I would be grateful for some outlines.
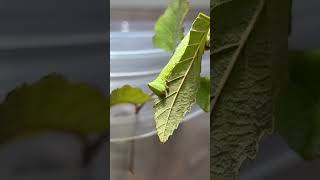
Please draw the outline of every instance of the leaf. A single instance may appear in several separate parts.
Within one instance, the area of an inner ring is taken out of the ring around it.
[[[211,66],[211,80],[212,84],[211,89],[213,97],[211,104],[211,121],[210,125],[211,133],[210,137],[211,147],[211,179],[233,180],[237,178],[241,166],[244,160],[255,158],[258,148],[258,144],[263,135],[272,132],[273,126],[272,119],[274,104],[274,98],[280,87],[287,79],[286,53],[287,49],[289,0],[280,1],[276,0],[250,0],[236,1],[238,0],[225,1],[217,0],[216,6],[212,6],[211,13],[213,21],[213,28],[211,38],[211,59],[213,59]]]
[[[200,88],[197,93],[196,101],[197,103],[203,111],[208,112],[210,111],[210,81],[209,77],[202,77],[200,80]]]
[[[315,97],[309,94],[311,92],[306,89],[302,87],[291,84],[288,89],[282,91],[279,96],[276,119],[276,126],[281,135],[286,141],[292,149],[293,149],[306,159],[311,159],[320,158],[320,101],[319,96]]]
[[[183,36],[184,27],[183,29],[184,20],[189,10],[189,1],[187,0],[171,0],[171,1],[168,7],[165,11],[163,15],[159,18],[155,25],[155,34],[153,38],[153,43],[155,47],[163,49],[170,52],[174,51],[178,42],[182,39],[184,35]]]
[[[317,95],[319,94],[320,90],[320,85],[319,81],[320,73],[319,68],[320,70],[320,50],[310,50],[306,51],[290,51],[289,61],[290,69],[290,80],[294,83],[300,86],[307,88],[312,94]]]
[[[276,121],[276,127],[280,134],[286,141],[289,145],[292,148],[301,155],[304,159],[313,159],[320,158],[320,84],[315,82],[319,82],[320,72],[320,52],[308,51],[310,52],[295,52],[291,53],[290,64],[290,85],[286,88],[282,90],[278,98]]]
[[[173,133],[187,112],[190,111],[192,105],[195,101],[198,88],[199,87],[200,77],[201,60],[204,50],[207,36],[210,26],[210,18],[200,13],[194,22],[190,31],[186,37],[182,41],[177,48],[172,58],[177,58],[179,59],[172,72],[169,76],[166,84],[168,88],[165,96],[157,99],[154,104],[155,110],[156,110],[155,115],[156,126],[159,138],[161,142],[166,142]]]
[[[29,85],[25,84],[9,93],[1,105],[0,112],[0,143],[15,138],[22,137],[49,131],[59,131],[78,134],[83,136],[92,133],[100,133],[107,132],[109,124],[108,103],[106,103],[106,97],[97,89],[85,84],[79,83],[72,83],[68,81],[61,76],[56,74],[50,74],[39,81]]]
[[[123,87],[113,90],[111,94],[111,98],[110,105],[113,106],[120,104],[127,103],[136,105],[143,104],[150,100],[151,98],[151,96],[143,92],[141,89],[132,87],[128,85],[123,86]]]
[[[227,3],[233,0],[211,0],[210,6],[211,4],[211,9],[215,8],[216,7],[220,6],[225,3]]]

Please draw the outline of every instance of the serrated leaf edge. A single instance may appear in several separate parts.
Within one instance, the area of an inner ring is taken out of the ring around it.
[[[206,36],[204,35],[201,40],[198,47],[197,48],[195,55],[192,58],[192,64],[191,62],[184,76],[183,75],[183,79],[180,84],[179,87],[176,92],[173,92],[173,93],[157,102],[155,102],[155,106],[162,100],[168,99],[166,98],[173,95],[175,96],[173,100],[171,105],[169,107],[170,111],[166,119],[170,119],[169,118],[171,115],[171,111],[173,106],[176,101],[177,96],[180,92],[180,90],[182,86],[185,82],[185,78],[186,78],[190,71],[190,69],[194,64],[195,59],[199,54],[200,46],[202,43],[202,42],[206,40]],[[162,143],[166,142],[168,139],[173,133],[173,132],[163,136],[163,138],[160,137],[160,133],[158,131],[158,134],[159,138]],[[187,111],[186,110],[183,114],[184,117],[186,114],[186,113],[190,112],[191,108],[194,104],[196,101],[196,99],[194,98],[190,105],[190,106]],[[166,123],[162,125],[166,125],[162,133],[161,131],[161,134],[166,132],[168,123],[167,121]],[[195,44],[188,44],[187,48]],[[197,85],[195,92],[200,88]],[[185,59],[184,60],[180,60],[179,63],[185,61]],[[168,110],[168,108],[166,108],[162,113]],[[178,128],[178,126],[177,125],[174,129],[174,130]],[[160,126],[157,126],[157,131],[159,127]],[[191,58],[186,58],[186,59],[190,59]],[[160,127],[162,126],[161,124]]]

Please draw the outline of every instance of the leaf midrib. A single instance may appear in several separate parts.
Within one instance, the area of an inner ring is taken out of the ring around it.
[[[227,82],[234,67],[234,66],[239,58],[240,54],[241,54],[242,50],[246,44],[249,37],[254,28],[257,21],[259,17],[262,12],[265,5],[265,0],[261,0],[260,3],[257,8],[256,12],[253,16],[247,28],[243,33],[239,42],[239,46],[233,55],[231,60],[229,64],[226,69],[226,70],[217,87],[217,92],[211,103],[211,113],[212,115],[215,106],[221,94],[226,83]]]

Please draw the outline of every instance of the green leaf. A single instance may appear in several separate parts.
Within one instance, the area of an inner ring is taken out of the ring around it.
[[[195,101],[198,88],[200,84],[200,76],[201,60],[204,50],[207,36],[210,26],[210,18],[200,13],[194,22],[190,31],[184,38],[177,48],[172,58],[176,58],[179,60],[170,59],[177,62],[171,73],[166,81],[167,91],[164,97],[160,97],[155,101],[154,106],[156,111],[155,116],[156,126],[159,138],[161,142],[166,142],[173,133],[188,111],[190,111],[192,105]]]
[[[287,79],[287,66],[286,62],[289,15],[289,0],[277,1],[279,0],[244,0],[240,1],[234,0],[228,1],[216,0],[216,6],[212,6],[211,11],[213,22],[213,28],[211,38],[211,74],[212,90],[213,99],[211,103],[211,121],[210,125],[211,133],[211,161],[211,179],[233,180],[237,178],[241,166],[244,160],[255,158],[258,148],[258,144],[262,136],[268,133],[272,132],[273,126],[272,120],[274,105],[274,98],[280,87]]]
[[[320,158],[320,98],[312,96],[306,88],[291,84],[287,89],[283,90],[279,96],[276,118],[276,128],[292,149],[293,149],[306,159],[311,159]]]
[[[320,85],[319,81],[320,73],[319,69],[320,67],[320,50],[309,50],[307,51],[290,51],[289,61],[290,73],[290,80],[292,81],[296,84],[304,87],[308,89],[312,94],[317,95],[319,94],[320,90]]]
[[[179,41],[183,38],[183,34],[184,28],[183,29],[184,20],[189,10],[189,1],[187,0],[171,0],[171,1],[168,7],[165,11],[163,15],[159,18],[155,25],[155,34],[153,38],[153,43],[155,47],[163,49],[170,52],[174,51],[175,48]]]
[[[39,81],[29,85],[25,84],[9,93],[0,107],[0,143],[15,138],[27,136],[50,131],[58,131],[78,134],[83,136],[92,133],[103,133],[108,131],[109,122],[108,105],[106,102],[106,98],[101,91],[86,84],[78,83],[72,83],[68,81],[61,76],[56,74],[50,74]]]
[[[211,0],[210,6],[211,4],[211,10],[216,7],[217,7],[225,3],[227,3],[233,0]]]
[[[295,52],[291,53],[290,64],[290,85],[286,88],[282,90],[278,98],[276,121],[276,127],[280,134],[286,141],[289,145],[292,148],[301,155],[304,159],[311,159],[320,158],[320,84],[315,82],[319,82],[320,72],[320,52]]]
[[[210,111],[210,81],[209,77],[202,77],[200,80],[200,88],[197,93],[196,101],[197,103],[203,111],[208,112]]]
[[[125,103],[137,105],[146,103],[148,101],[151,99],[151,96],[143,92],[141,89],[132,87],[128,85],[123,86],[123,87],[113,90],[111,94],[111,100],[110,105],[112,106]]]

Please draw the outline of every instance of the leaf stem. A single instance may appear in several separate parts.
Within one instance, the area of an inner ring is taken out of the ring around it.
[[[82,157],[82,167],[88,167],[89,163],[90,164],[97,153],[99,148],[100,148],[103,143],[108,141],[109,137],[109,132],[108,134],[107,132],[103,134],[98,136],[95,140],[91,141],[87,138],[85,138],[83,139],[84,145]]]
[[[143,107],[144,107],[145,103],[140,105],[135,105],[135,113],[136,115],[140,112]]]

